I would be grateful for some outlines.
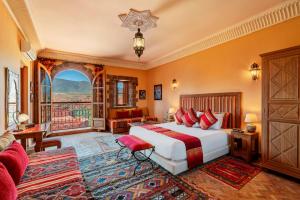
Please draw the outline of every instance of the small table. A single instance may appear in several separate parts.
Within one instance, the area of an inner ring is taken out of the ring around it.
[[[35,149],[36,152],[40,152],[42,149],[42,142],[44,134],[46,134],[50,126],[49,122],[44,124],[38,124],[34,125],[34,127],[24,129],[24,130],[17,132],[11,132],[17,140],[21,139],[21,144],[26,151],[27,145],[27,139],[29,138],[33,138],[35,141],[36,142]]]
[[[252,160],[258,153],[258,133],[256,132],[252,133],[248,132],[245,132],[241,133],[236,131],[232,131],[230,135],[231,154],[232,156],[239,157],[247,161],[248,162],[252,161]]]
[[[144,122],[132,122],[127,124],[131,127],[138,126],[148,125],[155,124],[159,124],[159,122],[157,121],[146,121]]]

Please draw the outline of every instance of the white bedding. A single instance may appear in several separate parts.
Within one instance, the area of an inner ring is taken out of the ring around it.
[[[164,158],[169,159],[175,161],[186,160],[186,150],[185,145],[182,141],[175,139],[169,137],[143,128],[138,126],[130,127],[130,135],[134,135],[142,139],[155,146],[155,152]],[[187,127],[184,125],[178,125],[174,122],[169,123],[157,124],[155,126],[166,128],[177,132],[182,133],[196,137],[201,140],[203,153],[204,155],[214,151],[219,148],[221,148],[229,145],[229,141],[228,136],[229,129],[211,130],[203,130],[199,128]]]

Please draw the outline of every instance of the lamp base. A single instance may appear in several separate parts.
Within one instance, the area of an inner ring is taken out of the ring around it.
[[[256,132],[256,126],[251,124],[248,124],[247,127],[247,132],[251,132],[250,133]]]

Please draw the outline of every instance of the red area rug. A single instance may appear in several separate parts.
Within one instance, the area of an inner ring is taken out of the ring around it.
[[[241,160],[226,156],[220,159],[207,164],[202,168],[202,170],[211,176],[239,190],[240,189],[258,174],[261,172],[261,168],[250,164]]]

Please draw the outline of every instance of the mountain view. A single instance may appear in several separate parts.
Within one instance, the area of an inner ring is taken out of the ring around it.
[[[91,95],[91,90],[92,90],[90,82],[86,81],[82,81],[68,80],[59,78],[55,78],[53,82],[53,91],[52,89],[53,94],[54,102],[76,102],[91,101],[92,96]]]

